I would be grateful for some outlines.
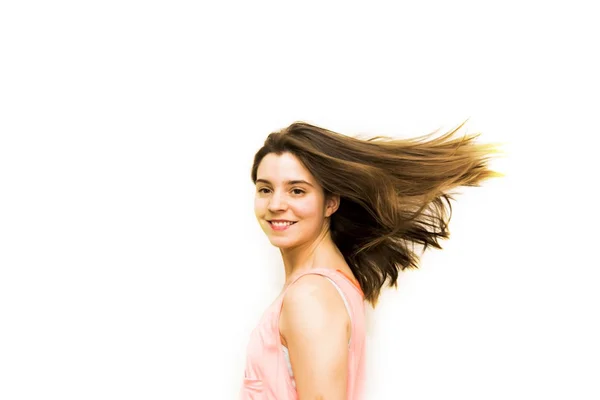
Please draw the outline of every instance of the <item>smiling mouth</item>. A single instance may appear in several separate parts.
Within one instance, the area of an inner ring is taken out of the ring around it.
[[[269,223],[270,224],[274,226],[289,226],[294,224],[298,221],[288,221],[284,222],[272,221],[268,221]]]
[[[273,230],[285,230],[296,223],[297,221],[280,222],[274,221],[268,221],[269,224]]]

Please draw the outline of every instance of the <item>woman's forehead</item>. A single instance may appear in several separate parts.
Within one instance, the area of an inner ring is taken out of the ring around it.
[[[310,173],[298,159],[293,154],[285,153],[279,155],[271,153],[264,157],[259,166],[257,172],[257,180],[265,180],[271,183],[281,182],[296,181],[301,180],[311,184],[315,181]]]

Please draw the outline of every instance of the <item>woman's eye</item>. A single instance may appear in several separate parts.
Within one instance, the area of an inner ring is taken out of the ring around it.
[[[259,191],[257,192],[262,193],[266,193],[264,192],[270,190],[266,188],[261,188],[257,190]]]
[[[299,189],[293,189],[292,191],[296,194],[303,194],[304,192],[303,190]]]

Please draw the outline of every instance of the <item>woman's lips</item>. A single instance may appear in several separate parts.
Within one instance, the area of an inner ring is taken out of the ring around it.
[[[283,231],[287,230],[290,226],[294,225],[296,222],[291,223],[276,223],[269,221],[269,224],[271,228],[275,231]]]

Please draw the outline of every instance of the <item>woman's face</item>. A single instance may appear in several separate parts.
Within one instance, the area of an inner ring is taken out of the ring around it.
[[[311,174],[294,155],[287,153],[279,155],[270,153],[263,158],[258,167],[255,198],[255,215],[261,227],[273,245],[281,249],[296,247],[313,240],[321,233],[325,226],[325,218],[330,216],[337,208],[338,201],[332,200],[325,201],[324,191]]]

